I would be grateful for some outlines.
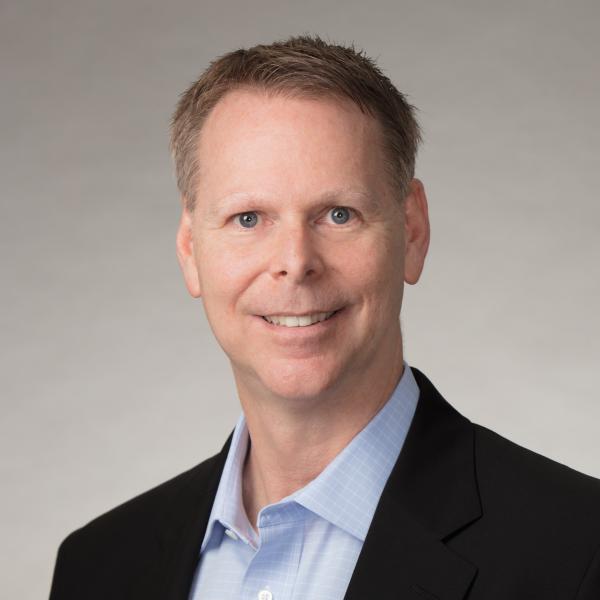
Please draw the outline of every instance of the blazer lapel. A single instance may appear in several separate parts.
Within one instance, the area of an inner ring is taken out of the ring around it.
[[[455,532],[482,516],[475,474],[472,424],[445,401],[426,377],[416,369],[412,369],[420,389],[420,399],[402,451],[383,492],[345,596],[345,600],[363,600],[370,597],[380,600],[398,599],[463,600],[477,572],[477,568],[453,552],[444,544]]]
[[[199,557],[199,549],[207,527],[209,517],[232,438],[231,434],[219,454],[199,465],[191,471],[188,483],[180,491],[159,527],[158,535],[162,558],[157,570],[157,584],[152,597],[173,600],[187,600]]]

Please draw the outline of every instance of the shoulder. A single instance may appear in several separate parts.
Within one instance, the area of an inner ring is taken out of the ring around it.
[[[474,431],[476,473],[485,526],[501,535],[513,531],[520,531],[523,535],[518,538],[530,540],[539,549],[545,546],[545,550],[558,544],[590,557],[600,546],[600,480],[580,472],[523,447],[480,425],[473,425]]]
[[[81,528],[70,534],[65,540],[67,544],[76,541],[83,541],[88,537],[93,537],[96,541],[98,536],[109,535],[111,531],[127,532],[131,534],[144,530],[150,529],[159,524],[169,510],[177,504],[182,495],[192,490],[199,493],[204,491],[217,462],[219,455],[215,455],[190,469],[140,494],[97,517]]]
[[[600,513],[600,480],[577,471],[565,465],[541,455],[518,444],[481,425],[474,424],[476,467],[480,484],[485,487],[490,486],[497,487],[504,486],[512,494],[520,495],[525,493],[529,497],[544,497],[548,502],[562,505],[566,502],[579,504],[588,502],[596,509],[595,513]]]
[[[176,521],[178,513],[185,511],[190,505],[195,506],[210,497],[214,483],[218,483],[222,453],[210,458],[190,469],[106,512],[70,534],[64,539],[59,548],[54,572],[51,599],[78,597],[86,587],[97,582],[101,590],[106,577],[113,581],[128,582],[135,581],[137,573],[141,574],[152,569],[160,554],[160,530]]]

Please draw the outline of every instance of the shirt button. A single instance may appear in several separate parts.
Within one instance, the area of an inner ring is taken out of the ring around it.
[[[225,529],[225,534],[233,540],[236,541],[239,539],[237,535],[233,531],[229,529]]]
[[[273,596],[272,594],[269,590],[263,589],[265,590],[261,590],[258,594],[258,600],[273,600]]]

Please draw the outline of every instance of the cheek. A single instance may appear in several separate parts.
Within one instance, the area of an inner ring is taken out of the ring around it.
[[[204,302],[212,312],[230,312],[234,309],[236,301],[252,281],[255,268],[255,261],[249,253],[239,249],[232,249],[231,245],[219,244],[213,244],[209,250],[200,251],[197,259],[198,271],[203,294]]]
[[[366,291],[370,291],[374,294],[380,295],[386,290],[390,291],[397,287],[399,283],[403,281],[404,260],[403,259],[401,239],[382,231],[379,235],[374,237],[366,243],[357,246],[347,260],[346,274],[350,280],[363,287]]]

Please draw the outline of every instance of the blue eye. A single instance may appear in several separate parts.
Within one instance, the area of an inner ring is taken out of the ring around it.
[[[345,207],[335,207],[331,212],[333,221],[339,224],[343,224],[347,222],[350,218],[350,210]]]
[[[253,211],[249,211],[251,212],[240,213],[237,217],[239,223],[242,227],[247,228],[253,228],[257,223],[257,214]]]

